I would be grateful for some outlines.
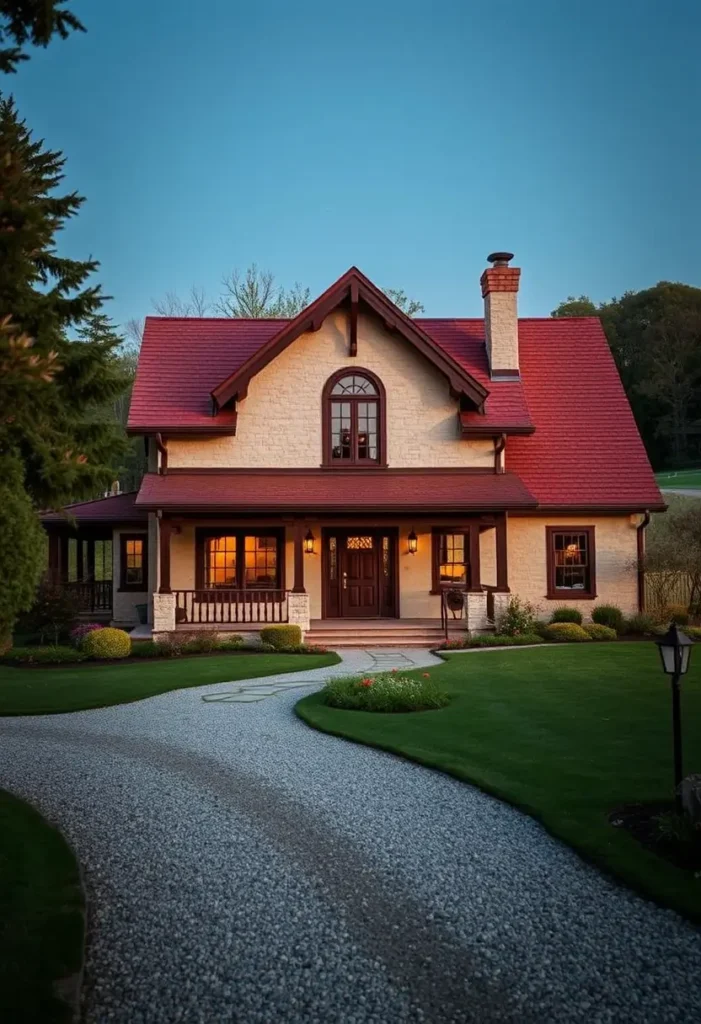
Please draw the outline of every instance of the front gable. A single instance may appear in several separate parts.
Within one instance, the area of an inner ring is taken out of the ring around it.
[[[362,312],[377,317],[387,332],[401,337],[446,377],[452,397],[463,399],[471,408],[481,409],[488,394],[488,390],[448,354],[413,320],[405,315],[396,305],[356,268],[352,267],[327,290],[281,329],[241,366],[213,389],[212,396],[216,409],[220,410],[232,402],[246,397],[251,380],[293,342],[306,333],[319,331],[329,315],[340,309],[346,309],[348,316],[347,356],[350,363],[358,354],[359,317]]]

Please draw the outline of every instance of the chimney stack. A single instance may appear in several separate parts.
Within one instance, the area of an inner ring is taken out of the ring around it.
[[[480,280],[485,306],[485,331],[488,362],[492,379],[519,377],[518,321],[517,306],[517,296],[521,269],[508,265],[514,254],[506,252],[494,252],[486,260],[494,265],[484,271]]]

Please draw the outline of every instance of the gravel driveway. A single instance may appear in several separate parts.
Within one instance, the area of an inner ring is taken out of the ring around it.
[[[397,758],[312,731],[293,716],[293,705],[304,690],[289,690],[253,703],[201,698],[233,694],[242,684],[222,684],[166,694],[135,704],[62,716],[0,720],[0,784],[29,799],[62,828],[82,862],[90,904],[84,1016],[87,1022],[242,1022],[248,1024],[443,1022],[688,1022],[701,1019],[701,933],[670,911],[660,910],[599,874],[524,815],[464,784]],[[298,682],[373,665],[368,652],[345,652],[346,665],[276,679]],[[429,653],[383,652],[382,665],[434,662]],[[270,678],[252,683],[270,690]]]

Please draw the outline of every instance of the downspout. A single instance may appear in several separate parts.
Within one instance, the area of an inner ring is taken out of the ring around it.
[[[504,472],[502,460],[502,455],[505,449],[506,441],[506,434],[503,433],[494,439],[494,470],[495,474],[500,474]]]
[[[651,520],[650,510],[646,510],[640,523],[637,528],[637,554],[638,576],[638,609],[640,613],[645,612],[645,572],[644,565],[645,543],[644,532]]]
[[[159,474],[163,475],[167,475],[168,461],[167,447],[160,432],[155,435],[156,444],[161,457],[159,469]]]

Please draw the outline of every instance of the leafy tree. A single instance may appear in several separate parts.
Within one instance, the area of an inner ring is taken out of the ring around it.
[[[84,27],[75,15],[65,8],[66,0],[0,0],[0,72],[11,73],[16,71],[19,63],[28,59],[28,55],[22,51],[27,43],[38,46],[46,47],[55,34],[64,39],[73,31],[85,31]],[[7,41],[16,45],[3,46]]]
[[[417,300],[409,298],[403,290],[387,288],[383,290],[390,300],[409,317],[413,317],[425,311],[423,304]]]
[[[0,422],[0,452],[16,452],[24,464],[24,486],[38,507],[53,507],[97,493],[112,481],[115,455],[125,448],[121,432],[100,413],[103,407],[119,395],[128,384],[116,354],[121,341],[100,311],[103,301],[99,287],[85,284],[98,265],[95,260],[77,261],[58,256],[54,246],[55,235],[80,208],[84,200],[75,193],[56,194],[63,176],[64,157],[34,140],[11,99],[0,98],[0,261],[0,408],[4,414]],[[80,337],[69,337],[77,329]]]
[[[20,460],[11,453],[0,453],[0,581],[0,654],[9,647],[12,630],[17,614],[31,608],[37,583],[46,563],[47,540],[43,529],[23,485],[23,472]]]
[[[569,296],[551,313],[552,318],[565,317],[596,316],[599,310],[587,295],[580,295],[579,297]]]

